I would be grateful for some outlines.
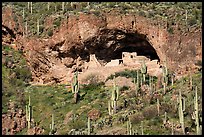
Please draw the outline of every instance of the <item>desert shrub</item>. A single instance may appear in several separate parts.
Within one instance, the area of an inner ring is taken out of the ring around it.
[[[48,29],[47,34],[49,35],[47,36],[52,36],[53,34],[53,33],[52,29]]]
[[[176,105],[169,103],[162,103],[160,108],[161,112],[160,110],[161,114],[164,114],[166,112],[172,115],[177,114],[177,107],[174,106]]]
[[[173,28],[172,27],[168,27],[167,31],[171,34],[173,34]]]
[[[151,120],[149,122],[150,125],[156,125],[154,126],[158,125],[163,122],[162,117],[161,116],[157,116],[155,117]]]
[[[143,110],[142,114],[143,113],[144,118],[149,119],[153,118],[154,117],[158,115],[156,114],[158,114],[156,105],[152,105],[147,107]]]
[[[86,81],[88,84],[93,85],[97,85],[99,82],[99,76],[96,74],[92,74],[94,73],[90,74],[83,80]]]
[[[32,75],[30,71],[27,67],[22,67],[24,68],[17,67],[15,70],[17,79],[22,79],[24,81],[29,82],[31,79]]]
[[[110,78],[112,80],[114,77],[115,75],[115,78],[121,76],[121,77],[132,78],[136,78],[137,76],[137,70],[127,70],[126,68],[126,70],[118,72],[114,73],[116,74],[111,74],[106,80],[107,82]],[[140,69],[139,72],[140,74]]]
[[[61,18],[56,18],[58,19],[55,19],[53,23],[54,27],[59,27],[61,23]]]
[[[121,91],[129,90],[130,87],[128,86],[124,86],[120,88],[120,92]]]
[[[99,95],[99,99],[102,99],[108,95],[105,93],[100,93]]]
[[[146,15],[144,11],[139,11],[139,16],[144,16],[145,18]]]
[[[43,33],[44,29],[44,27],[42,26],[39,27],[39,32],[42,33]]]
[[[69,122],[68,126],[72,129],[79,129],[87,127],[86,126],[86,122],[79,119],[77,119],[77,120]]]
[[[142,113],[136,113],[134,114],[129,117],[132,124],[137,124],[141,122],[143,119],[144,121],[144,117]]]
[[[192,18],[188,21],[188,25],[192,26],[196,24],[197,22],[196,18],[194,18],[196,17]]]
[[[97,16],[100,16],[100,11],[93,11],[92,13]]]
[[[195,64],[196,65],[203,67],[202,66],[202,60],[197,60]]]

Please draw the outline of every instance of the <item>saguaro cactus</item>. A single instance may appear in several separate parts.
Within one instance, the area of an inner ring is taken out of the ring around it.
[[[31,6],[30,9],[31,7],[31,15],[32,13],[32,2],[30,2]]]
[[[166,62],[165,64],[162,68],[163,72],[163,77],[162,82],[164,90],[164,95],[166,92],[166,87],[168,84],[168,71],[166,66]]]
[[[71,85],[72,89],[72,93],[74,93],[75,104],[76,102],[77,104],[78,98],[79,87],[78,76],[78,72],[77,70],[74,74],[74,75]]]
[[[181,90],[179,90],[179,101],[178,99],[179,103],[179,109],[178,107],[179,111],[178,109],[179,115],[179,121],[181,125],[183,133],[184,135],[185,133],[184,120],[184,116],[183,112],[185,111],[185,102],[184,104],[185,100],[184,99],[182,103]]]
[[[39,35],[39,19],[37,19],[37,35]]]
[[[141,131],[142,133],[140,134],[144,135],[143,122],[142,120],[141,123]]]
[[[31,101],[30,98],[30,93],[29,96],[29,103],[30,104],[26,105],[26,119],[28,127],[29,130],[31,127],[32,111]]]
[[[117,102],[119,98],[119,88],[115,83],[115,77],[114,80],[114,85],[112,90],[111,99],[112,100],[108,101],[108,107],[109,115],[113,115],[111,114],[116,113],[117,103]]]
[[[62,11],[64,11],[65,3],[66,2],[62,2]]]
[[[174,135],[174,124],[172,120],[172,135]]]
[[[157,100],[157,107],[158,117],[160,113],[160,105],[158,97]]]
[[[132,131],[133,133],[132,124],[130,120],[130,119],[128,119],[127,124],[127,135],[132,135],[133,134]]]
[[[194,89],[193,88],[193,83],[192,74],[190,74],[190,90]]]
[[[143,82],[145,82],[145,78],[147,71],[147,65],[146,67],[145,62],[144,59],[141,65],[141,72],[143,76]]]
[[[87,121],[88,131],[88,135],[90,135],[91,131],[91,124],[90,117],[88,117],[88,123]]]
[[[51,128],[50,134],[54,134],[55,130],[54,124],[55,126],[54,121],[54,114],[52,114],[52,121],[50,125],[50,130]]]
[[[28,33],[28,29],[27,22],[26,20],[25,27],[25,34],[27,37]]]
[[[116,113],[117,103],[117,102],[119,98],[119,88],[114,82],[114,89],[112,91],[112,98],[111,99],[113,103],[113,109],[114,113]]]
[[[195,88],[195,93],[194,102],[195,116],[196,132],[196,134],[199,135],[202,133],[201,130],[203,128],[200,127],[199,120],[199,115],[198,110],[199,112],[198,107],[198,103],[197,90],[197,85]]]
[[[23,10],[23,21],[25,17],[24,7]]]
[[[30,1],[29,3],[28,1],[28,11],[29,9]]]
[[[109,115],[112,115],[113,114],[112,109],[111,103],[112,102],[108,101],[108,109]]]
[[[50,8],[50,4],[49,1],[47,6],[48,12]]]
[[[139,85],[140,87],[139,82],[139,71],[137,69],[137,82],[135,77],[133,80],[133,82],[135,86],[136,95],[136,97],[139,90]]]
[[[166,124],[167,120],[167,113],[166,111],[164,115],[164,119],[163,123]]]
[[[173,86],[174,82],[174,74],[172,74],[171,77],[171,86]]]

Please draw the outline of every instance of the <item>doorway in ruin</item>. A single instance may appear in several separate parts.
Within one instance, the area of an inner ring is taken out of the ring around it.
[[[85,51],[83,54],[89,55],[94,53],[96,57],[99,62],[103,64],[115,59],[122,59],[122,53],[125,52],[136,52],[138,57],[139,56],[144,56],[150,59],[151,60],[155,60],[156,58],[159,62],[160,60],[160,59],[156,51],[153,47],[148,41],[145,35],[137,33],[138,32],[132,33],[124,32],[124,31],[116,29],[112,30],[108,29],[103,29],[105,30],[101,30],[97,36],[90,39],[84,42]]]

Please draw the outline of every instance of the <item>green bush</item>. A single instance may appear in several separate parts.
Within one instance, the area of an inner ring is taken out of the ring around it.
[[[136,78],[137,76],[137,70],[123,70],[125,71],[117,72],[113,75],[112,73],[106,80],[107,82],[110,78],[112,80],[114,77],[115,75],[115,78],[120,77],[118,76],[129,78]],[[139,72],[140,74],[140,69]]]
[[[54,27],[59,27],[61,23],[61,18],[60,17],[56,19],[55,19],[53,23]]]
[[[130,120],[132,124],[137,124],[144,120],[144,117],[142,113],[136,113],[130,116]]]
[[[144,108],[143,112],[142,112],[144,117],[149,120],[150,119],[156,116],[158,115],[156,114],[158,114],[156,105],[153,105],[149,106],[145,108]]]
[[[30,71],[27,67],[22,67],[24,68],[17,67],[15,70],[16,75],[17,79],[21,79],[26,82],[29,82],[31,80],[32,76],[31,72]]]
[[[99,82],[99,76],[96,74],[89,74],[85,79],[84,81],[88,82],[88,84],[95,85],[97,85]]]
[[[120,92],[121,91],[129,90],[129,86],[124,86],[120,88]]]
[[[171,34],[173,34],[173,28],[172,27],[168,27],[167,31]]]
[[[47,34],[47,35],[51,37],[52,35],[53,37],[53,30],[52,29],[48,29]]]
[[[77,120],[69,122],[68,127],[69,125],[70,129],[78,129],[78,130],[82,128],[86,128],[86,122],[79,119],[77,119]]]
[[[139,15],[145,17],[146,15],[144,11],[139,11]]]

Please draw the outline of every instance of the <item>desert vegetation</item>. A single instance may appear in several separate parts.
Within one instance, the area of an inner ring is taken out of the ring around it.
[[[2,5],[3,7],[9,5],[14,9],[18,16],[22,17],[21,23],[24,24],[27,36],[33,36],[44,37],[44,38],[52,36],[54,30],[60,26],[62,22],[60,21],[67,19],[72,15],[79,15],[80,12],[87,14],[92,13],[98,16],[103,16],[103,13],[108,12],[114,10],[118,11],[120,14],[133,14],[143,16],[153,20],[157,20],[157,23],[161,25],[161,27],[167,28],[168,32],[173,33],[175,29],[179,29],[180,31],[187,32],[191,28],[199,28],[202,24],[202,3],[200,2],[141,2],[3,2]],[[48,16],[53,18],[53,25],[49,27],[46,27],[45,20]]]
[[[18,134],[27,134],[28,128],[33,128],[34,126],[38,126],[44,130],[43,134],[96,134],[116,134],[113,129],[121,128],[121,131],[117,134],[147,134],[151,135],[160,134],[200,134],[202,125],[201,121],[202,117],[202,90],[201,86],[202,76],[201,72],[184,77],[179,80],[174,81],[173,85],[169,82],[166,87],[166,92],[163,91],[163,87],[157,90],[149,87],[159,82],[156,77],[152,78],[148,75],[145,75],[145,81],[137,83],[137,79],[143,80],[141,70],[127,70],[113,74],[113,80],[117,77],[125,76],[132,80],[137,88],[126,88],[122,87],[116,83],[110,87],[106,87],[103,83],[95,81],[95,83],[85,84],[87,85],[80,84],[78,90],[77,94],[79,94],[77,102],[73,96],[74,92],[71,83],[67,85],[37,86],[33,86],[23,82],[17,85],[15,83],[22,80],[30,79],[30,75],[26,76],[23,71],[16,71],[15,67],[9,69],[8,63],[3,62],[6,64],[2,64],[3,74],[3,84],[2,99],[3,97],[2,107],[3,113],[8,113],[7,106],[9,99],[17,104],[16,109],[22,108],[27,118],[27,128],[17,133]],[[11,73],[19,73],[22,77],[17,77],[11,79],[16,82],[11,85],[9,74]],[[14,60],[22,55],[16,52],[17,56],[8,57],[8,60]],[[9,47],[3,47],[3,52],[13,51]],[[18,92],[22,93],[22,100],[19,99]],[[170,79],[170,75],[163,75],[169,79]],[[29,74],[29,70],[26,69],[26,74]],[[18,67],[24,66],[21,63]],[[77,84],[77,79],[74,80]],[[110,129],[110,132],[105,131]],[[23,91],[16,91],[21,89]]]

